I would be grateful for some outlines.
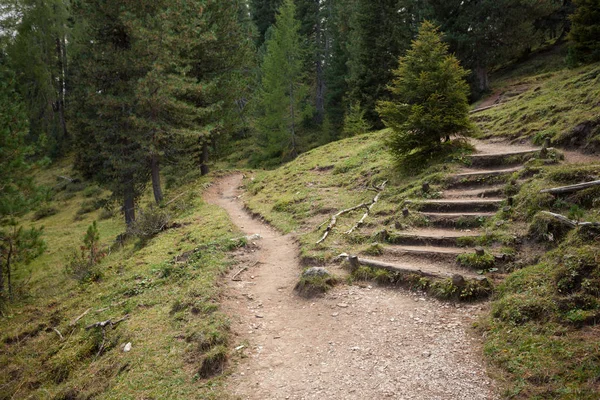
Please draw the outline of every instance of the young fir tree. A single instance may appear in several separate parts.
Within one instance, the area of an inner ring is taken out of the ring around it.
[[[395,78],[389,87],[394,99],[390,101],[383,101],[378,104],[378,110],[385,124],[392,129],[388,142],[391,151],[398,160],[415,151],[430,151],[439,145],[442,139],[454,134],[468,134],[472,128],[468,115],[469,109],[467,98],[469,89],[465,79],[468,73],[459,64],[458,60],[448,53],[448,45],[443,42],[440,32],[434,25],[426,21],[420,27],[418,36],[405,56],[399,59],[399,66],[394,72]]]
[[[600,61],[600,0],[574,0],[576,8],[575,13],[570,17],[572,24],[571,30],[569,36],[572,51],[576,60],[588,62],[596,61]]]
[[[24,106],[20,97],[16,92],[15,76],[9,69],[5,67],[0,58],[0,303],[5,297],[5,292],[8,288],[9,298],[13,298],[13,273],[15,266],[24,265],[41,254],[45,248],[41,235],[42,229],[33,229],[26,230],[19,226],[17,219],[32,208],[36,195],[35,187],[29,174],[30,166],[27,162],[27,157],[30,153],[30,149],[25,143],[25,137],[28,131],[28,123]]]
[[[304,70],[303,66],[304,56],[299,32],[300,24],[295,18],[295,6],[293,0],[285,0],[276,19],[271,38],[266,43],[267,51],[261,66],[262,78],[262,85],[259,95],[259,110],[260,114],[257,122],[259,130],[259,143],[265,147],[266,156],[270,158],[277,158],[284,160],[296,157],[299,151],[299,129],[301,121],[310,113],[308,101],[308,89],[304,82]]]

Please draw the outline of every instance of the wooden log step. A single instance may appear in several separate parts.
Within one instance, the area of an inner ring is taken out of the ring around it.
[[[389,243],[400,245],[415,246],[427,246],[450,247],[457,247],[460,238],[467,237],[474,237],[479,236],[479,232],[467,232],[455,230],[431,229],[422,231],[396,232],[390,233],[388,239]]]
[[[487,185],[492,185],[505,182],[516,172],[518,172],[524,169],[521,165],[517,167],[504,169],[484,170],[467,172],[456,174],[450,176],[450,188],[455,187],[465,187]]]
[[[475,249],[471,249],[452,247],[424,246],[384,246],[384,254],[389,254],[397,256],[402,256],[418,258],[430,260],[439,260],[448,262],[454,264],[458,255],[466,253],[474,253]]]
[[[536,148],[538,149],[525,150],[509,152],[488,154],[475,154],[467,156],[471,160],[472,166],[483,167],[498,166],[516,164],[524,162],[533,157],[540,157],[540,153],[542,152],[542,148]],[[549,151],[554,150],[552,147],[546,150]]]
[[[440,227],[469,228],[482,226],[487,220],[496,214],[493,212],[471,212],[449,213],[421,212],[420,214],[425,217],[432,226]]]
[[[456,189],[444,190],[442,193],[445,198],[451,199],[458,198],[499,198],[504,194],[504,190],[505,184],[488,187],[480,187],[472,189]]]
[[[362,265],[403,274],[414,274],[428,278],[439,279],[452,279],[459,275],[467,279],[482,281],[488,279],[483,276],[476,275],[471,273],[461,272],[460,274],[433,267],[419,267],[408,264],[393,263],[377,260],[361,258],[354,256],[350,256],[346,254],[342,254],[337,257],[342,259],[346,258],[350,263],[351,268],[355,269]]]
[[[434,200],[424,200],[413,203],[420,211],[427,212],[461,212],[465,211],[470,212],[487,212],[498,211],[504,200],[500,198],[493,198],[491,199],[456,199],[450,200],[446,199]]]

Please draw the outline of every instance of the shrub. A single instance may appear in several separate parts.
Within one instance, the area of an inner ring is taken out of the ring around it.
[[[95,220],[89,227],[83,239],[83,245],[77,250],[72,250],[68,258],[66,268],[66,274],[80,282],[85,282],[96,281],[100,279],[102,275],[97,268],[97,264],[104,258],[105,254],[99,247],[100,237]]]
[[[56,208],[52,207],[42,207],[34,213],[33,220],[35,221],[54,215],[58,213],[58,209],[57,211]]]
[[[350,107],[344,118],[344,123],[342,132],[344,137],[350,137],[368,132],[371,128],[371,125],[366,121],[365,116],[365,110],[361,109],[360,103],[353,103]]]
[[[129,234],[143,240],[148,240],[155,236],[162,231],[166,229],[170,220],[170,216],[161,209],[151,207],[145,210],[140,210],[136,220],[128,229]]]

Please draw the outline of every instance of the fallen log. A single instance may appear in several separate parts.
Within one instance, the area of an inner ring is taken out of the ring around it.
[[[460,276],[463,280],[466,278],[461,275],[449,273],[424,271],[419,269],[412,269],[381,261],[361,258],[344,253],[335,258],[341,259],[345,258],[349,261],[351,268],[355,269],[362,265],[387,270],[391,272],[395,272],[405,274],[415,274],[424,277],[438,279],[456,279]],[[467,278],[477,280],[479,281],[484,280],[487,278],[477,276],[479,277],[469,277]]]
[[[564,225],[574,228],[586,226],[591,226],[595,224],[596,223],[590,222],[580,222],[573,220],[572,220],[565,216],[547,211],[541,211],[541,213],[547,216],[551,217],[555,219]]]
[[[540,191],[540,193],[549,193],[554,195],[559,194],[570,193],[586,189],[591,187],[600,186],[600,179],[595,181],[587,182],[578,184],[560,187],[545,189]]]
[[[372,209],[378,201],[380,197],[381,194],[385,188],[387,182],[386,180],[383,184],[376,189],[380,190],[371,203],[367,208],[366,212],[365,213],[362,217],[351,229],[346,232],[346,234],[350,234],[364,224],[364,222],[369,215]]]

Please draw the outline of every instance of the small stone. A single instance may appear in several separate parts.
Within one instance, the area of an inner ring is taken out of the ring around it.
[[[319,276],[326,277],[330,276],[330,274],[325,268],[321,267],[312,267],[307,269],[302,273],[302,277],[306,278],[307,277]]]
[[[349,305],[346,303],[338,303],[337,306],[341,308],[347,308]]]
[[[132,347],[132,343],[130,342],[126,343],[123,349],[124,352],[127,352],[131,351]]]
[[[333,317],[337,317],[339,314],[340,313],[336,312],[331,314]]]
[[[431,356],[431,352],[427,351],[425,351],[421,354],[425,357],[429,357]]]

